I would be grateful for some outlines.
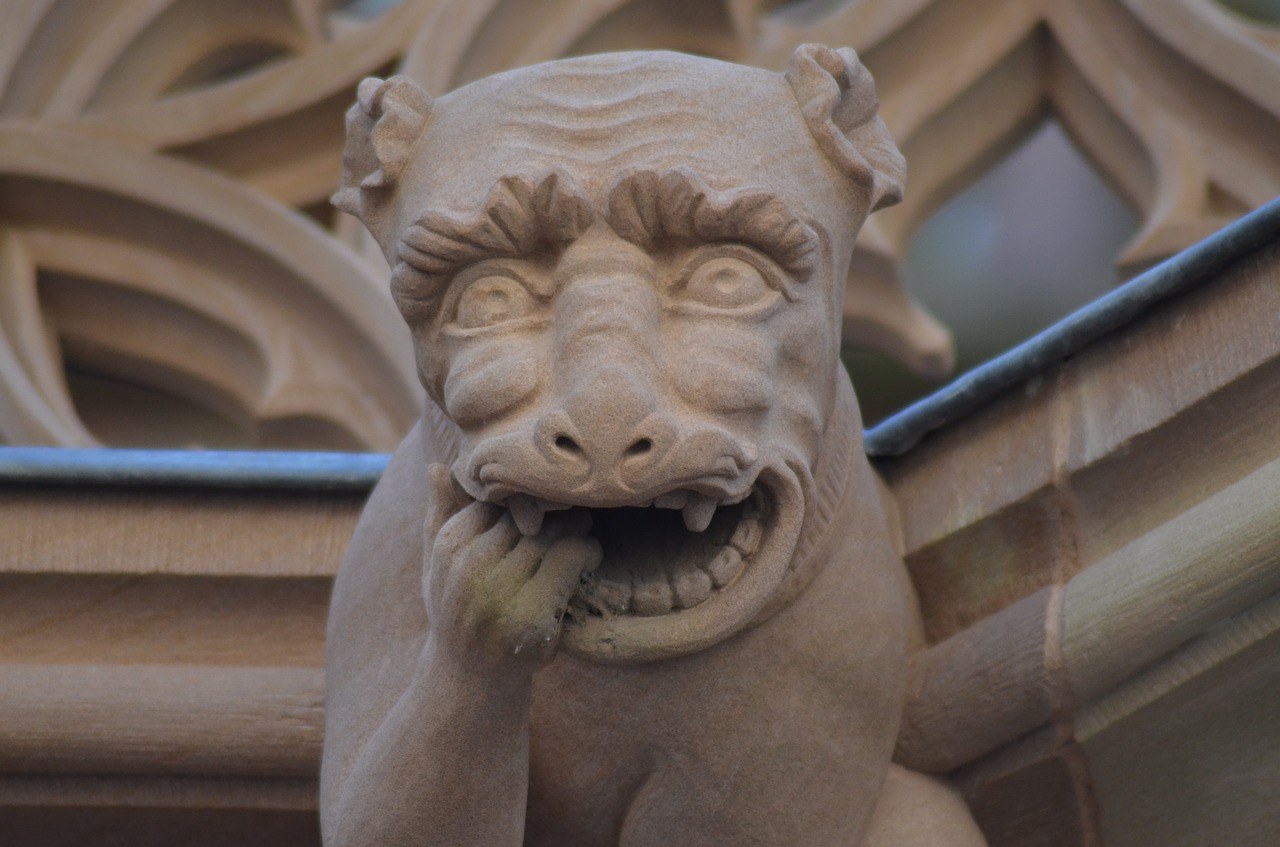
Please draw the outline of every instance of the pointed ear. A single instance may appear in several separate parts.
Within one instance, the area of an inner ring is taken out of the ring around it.
[[[429,122],[434,101],[432,97],[406,76],[396,76],[386,80],[367,78],[359,84],[357,101],[346,114],[346,136],[341,187],[330,200],[336,207],[361,219],[381,243],[384,234],[377,231],[377,223],[385,216],[384,207],[409,159],[416,143]]]
[[[824,45],[806,44],[797,48],[785,73],[811,133],[825,154],[857,183],[870,189],[870,211],[901,201],[906,173],[905,162],[877,113],[879,103],[871,76],[851,48],[835,49]]]

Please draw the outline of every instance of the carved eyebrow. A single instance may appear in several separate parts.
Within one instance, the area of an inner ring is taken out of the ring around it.
[[[621,177],[610,193],[608,223],[622,237],[647,249],[668,240],[680,243],[698,243],[718,241],[740,241],[756,247],[769,255],[797,280],[809,277],[818,263],[820,239],[815,231],[795,214],[782,199],[762,188],[748,187],[721,192],[710,189],[697,174],[688,168],[680,167],[660,174],[651,170],[634,171]]]
[[[407,228],[397,247],[398,262],[391,279],[392,292],[404,315],[411,320],[433,312],[451,274],[467,265],[488,258],[517,258],[530,257],[554,251],[578,237],[591,223],[591,208],[587,198],[564,173],[554,170],[538,179],[522,176],[505,176],[492,188],[478,212],[462,214],[432,210],[424,213]]]

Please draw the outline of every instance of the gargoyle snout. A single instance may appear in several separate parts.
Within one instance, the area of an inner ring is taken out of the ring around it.
[[[535,438],[542,453],[550,461],[576,476],[585,473],[599,484],[608,485],[619,483],[629,487],[659,461],[674,441],[675,426],[657,411],[657,403],[652,391],[641,378],[618,366],[605,366],[574,388],[559,407],[545,414],[538,424]]]

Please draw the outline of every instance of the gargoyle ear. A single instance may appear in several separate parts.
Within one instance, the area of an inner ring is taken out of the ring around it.
[[[871,193],[870,211],[901,201],[906,173],[905,162],[877,113],[879,103],[871,76],[851,48],[835,49],[824,45],[804,44],[797,48],[785,73],[811,133],[825,154],[856,182],[866,184]]]
[[[382,234],[376,231],[375,221],[383,217],[379,212],[390,195],[430,117],[434,99],[407,76],[395,76],[389,79],[367,78],[359,84],[357,101],[346,114],[346,142],[344,150],[341,187],[330,200],[336,207],[361,219],[381,242]]]

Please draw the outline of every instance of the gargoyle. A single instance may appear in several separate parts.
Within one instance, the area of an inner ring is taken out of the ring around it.
[[[801,46],[785,75],[672,53],[615,54],[563,60],[496,75],[434,100],[407,79],[366,80],[349,115],[344,180],[334,203],[364,220],[392,266],[392,293],[412,329],[426,409],[371,498],[335,583],[328,636],[328,697],[321,805],[326,845],[856,845],[983,844],[962,802],[945,784],[892,765],[909,653],[920,645],[918,614],[873,473],[861,451],[858,404],[838,359],[843,285],[857,232],[868,213],[899,198],[905,165],[879,118],[872,80],[851,50]]]

